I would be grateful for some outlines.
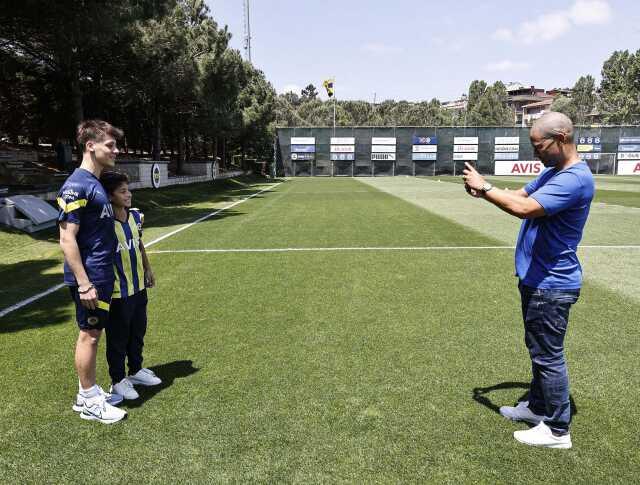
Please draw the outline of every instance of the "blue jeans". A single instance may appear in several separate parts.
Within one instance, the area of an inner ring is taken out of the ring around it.
[[[521,295],[522,310],[525,332],[525,342],[532,361],[532,379],[529,392],[529,409],[536,414],[545,416],[544,422],[555,433],[568,434],[571,417],[568,374],[563,348],[570,308],[579,299],[580,289],[541,289],[529,287],[520,283],[519,288]]]

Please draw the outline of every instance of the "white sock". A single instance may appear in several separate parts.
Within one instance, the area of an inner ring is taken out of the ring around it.
[[[97,396],[99,393],[97,385],[94,385],[88,389],[83,389],[81,386],[79,391],[80,395],[84,397],[85,398],[91,398]]]

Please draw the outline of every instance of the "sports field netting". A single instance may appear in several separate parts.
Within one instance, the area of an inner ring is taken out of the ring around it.
[[[502,420],[496,407],[513,404],[526,390],[529,372],[513,268],[513,249],[518,221],[466,195],[457,178],[293,178],[278,184],[246,180],[212,189],[209,184],[135,194],[147,217],[147,242],[232,203],[245,201],[157,242],[148,252],[159,284],[151,292],[144,362],[165,380],[159,388],[141,389],[141,399],[127,405],[129,420],[109,427],[80,420],[69,408],[77,387],[72,350],[77,333],[67,293],[62,290],[0,319],[1,366],[5,393],[0,411],[0,476],[3,482],[77,482],[83,476],[97,482],[318,482],[539,483],[541,477],[530,472],[544,464],[544,480],[550,483],[632,483],[640,474],[637,392],[640,341],[637,330],[640,241],[640,186],[634,177],[597,178],[597,195],[581,252],[587,282],[571,315],[567,343],[574,409],[573,449],[567,452],[531,448],[516,443],[511,433],[526,426]],[[29,264],[33,281],[60,276],[54,255],[41,267],[21,260],[10,250],[2,274],[17,279],[19,264]],[[31,283],[2,296],[3,307],[42,289]],[[100,385],[108,384],[103,341],[98,364]],[[33,243],[40,253],[55,249],[47,238]],[[500,178],[500,183],[521,186],[527,178]],[[20,236],[10,235],[17,249]]]

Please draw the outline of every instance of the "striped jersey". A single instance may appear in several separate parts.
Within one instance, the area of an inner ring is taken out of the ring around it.
[[[131,296],[145,288],[144,277],[144,271],[140,246],[142,235],[142,214],[136,209],[131,209],[127,211],[127,221],[123,222],[115,219],[115,230],[117,241],[114,266],[115,266],[115,280],[113,298],[125,298]]]

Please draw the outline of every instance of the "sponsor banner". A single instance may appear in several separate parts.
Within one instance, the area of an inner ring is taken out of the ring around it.
[[[580,158],[584,160],[598,160],[601,158],[601,154],[596,152],[597,153],[584,153],[580,154]]]
[[[544,170],[544,166],[541,161],[499,161],[499,160],[495,162],[494,175],[538,175]]]
[[[437,145],[438,141],[436,136],[418,136],[414,135],[412,138],[412,144],[415,145]]]
[[[618,152],[640,152],[640,144],[629,144],[625,145],[619,145],[618,148]]]
[[[578,140],[577,144],[581,145],[584,144],[590,145],[593,144],[600,144],[601,140],[599,136],[582,136],[578,138]]]
[[[290,144],[293,145],[311,145],[315,144],[315,137],[292,137],[290,140]]]
[[[477,145],[478,143],[478,137],[454,137],[454,145]]]
[[[493,150],[497,153],[506,152],[519,152],[519,145],[495,145],[495,150]]]
[[[640,137],[620,137],[619,139],[619,143],[622,144],[640,144]]]
[[[580,152],[601,152],[602,148],[602,146],[601,145],[583,144],[578,144],[577,147],[577,151]]]
[[[395,161],[396,159],[396,154],[394,153],[372,153],[371,156],[371,160],[374,161]]]
[[[355,154],[353,153],[331,153],[329,158],[333,161],[353,161],[355,158]]]
[[[330,144],[333,145],[354,145],[355,143],[355,138],[353,137],[331,137],[330,140]]]
[[[315,153],[291,153],[291,160],[294,161],[303,161],[314,160],[315,158]]]
[[[454,152],[478,152],[478,145],[454,145]]]
[[[395,145],[372,145],[371,150],[372,153],[395,153],[396,149]]]
[[[470,161],[479,159],[478,158],[478,153],[454,153],[453,156],[453,160],[465,160]]]
[[[437,152],[438,146],[436,145],[413,145],[412,150],[413,153],[433,153]]]
[[[330,150],[330,152],[335,153],[354,153],[355,150],[353,145],[331,145]]]
[[[371,142],[372,145],[395,145],[396,143],[396,138],[394,137],[372,137]]]
[[[517,145],[520,143],[520,139],[519,135],[514,137],[495,137],[494,141],[495,145]]]
[[[494,159],[497,160],[518,160],[519,158],[519,153],[517,152],[500,152],[494,154]]]
[[[640,161],[625,160],[618,162],[618,166],[617,173],[619,175],[640,175]]]
[[[640,153],[636,152],[637,153],[618,153],[618,160],[640,160]]]
[[[293,152],[300,153],[315,153],[315,145],[292,145],[290,150],[293,154]]]
[[[415,161],[433,161],[437,160],[437,153],[413,153],[412,156],[412,160]]]

